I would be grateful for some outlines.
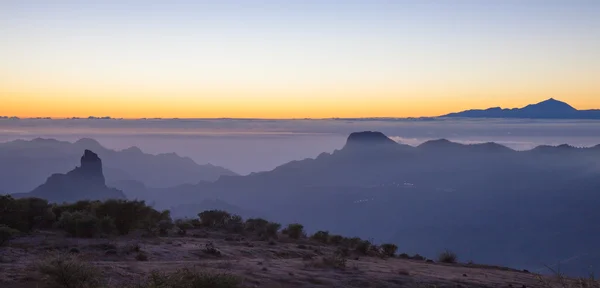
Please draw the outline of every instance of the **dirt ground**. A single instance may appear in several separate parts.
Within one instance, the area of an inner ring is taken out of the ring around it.
[[[151,238],[132,235],[107,239],[85,239],[67,238],[59,232],[45,231],[11,241],[8,246],[0,248],[0,287],[31,288],[47,288],[45,278],[35,267],[47,254],[53,252],[72,253],[99,268],[111,287],[121,287],[142,279],[152,271],[168,272],[183,268],[201,269],[209,272],[226,273],[238,276],[243,280],[243,287],[519,287],[545,287],[537,274],[497,267],[487,267],[463,264],[445,264],[405,259],[348,255],[345,267],[334,267],[322,264],[322,258],[334,254],[336,247],[309,240],[293,240],[282,237],[274,242],[247,239],[242,236],[204,230],[190,230],[186,236],[155,237]],[[210,241],[221,253],[220,257],[204,251]],[[137,259],[140,253],[146,254],[147,259]],[[547,276],[546,281],[555,281]]]

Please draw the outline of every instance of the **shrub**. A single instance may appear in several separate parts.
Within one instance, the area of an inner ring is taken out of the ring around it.
[[[0,224],[0,246],[2,246],[14,237],[19,233],[19,231],[15,229],[13,229],[3,224]]]
[[[99,218],[99,222],[100,232],[105,235],[109,235],[113,234],[116,230],[116,226],[113,218],[106,216],[100,219]]]
[[[198,215],[203,226],[207,227],[220,228],[224,228],[231,216],[228,212],[220,210],[209,210],[199,213]]]
[[[142,252],[140,252],[136,255],[135,259],[138,261],[148,261],[148,257],[146,253]]]
[[[221,256],[221,252],[217,249],[215,247],[213,243],[214,242],[209,242],[205,244],[205,249],[203,249],[203,251],[204,253],[219,257]]]
[[[381,245],[381,247],[382,251],[385,256],[394,257],[396,253],[398,248],[397,245],[388,243]]]
[[[168,231],[173,228],[174,224],[172,223],[171,219],[162,219],[164,220],[160,220],[157,224],[159,230],[159,234],[162,236],[166,236],[168,235]]]
[[[346,247],[338,247],[335,252],[337,254],[342,256],[343,257],[349,257],[350,255],[350,250]]]
[[[415,254],[412,258],[412,260],[425,261],[426,259],[425,257],[418,254]]]
[[[90,288],[101,287],[102,283],[99,271],[92,266],[80,260],[76,255],[70,254],[55,254],[50,256],[49,256],[38,265],[38,270],[49,278],[49,287],[64,288]]]
[[[278,232],[281,227],[281,224],[273,222],[269,222],[266,226],[266,234],[268,237],[272,237],[276,238]]]
[[[238,215],[231,215],[228,220],[227,218],[226,221],[226,227],[228,231],[235,233],[240,233],[244,231],[244,223],[242,217]]]
[[[191,229],[194,227],[190,220],[188,221],[179,219],[175,221],[175,225],[179,230],[178,234],[182,235],[186,235],[187,234],[187,230]]]
[[[408,255],[409,254],[403,253],[398,256],[398,257],[402,259],[408,259],[412,258]]]
[[[338,245],[342,244],[344,237],[340,235],[331,235],[329,238],[329,242],[334,245]]]
[[[369,241],[365,240],[364,241],[360,241],[356,246],[355,250],[360,253],[364,255],[367,255],[371,247],[371,243]]]
[[[304,235],[303,225],[296,223],[292,224],[289,224],[287,228],[286,227],[287,234],[290,238],[297,239]]]
[[[356,248],[362,241],[363,240],[357,237],[352,237],[354,238],[343,238],[342,242],[342,246],[343,245],[349,248]]]
[[[318,231],[311,236],[312,239],[323,243],[328,243],[329,237],[329,232],[327,231]]]
[[[27,198],[15,199],[8,195],[2,195],[0,198],[0,223],[22,232],[28,232],[35,228],[41,228],[50,227],[55,218],[55,217],[51,210],[51,207],[46,200],[38,198]]]
[[[80,212],[78,211],[73,213],[69,212],[62,212],[61,217],[56,224],[58,228],[60,228],[67,232],[70,236],[74,237],[89,238],[96,236],[100,231],[100,224],[98,219],[94,216],[86,212]]]
[[[438,257],[438,262],[445,263],[457,263],[457,256],[454,252],[447,250],[445,250],[445,251],[439,254]]]
[[[270,223],[266,220],[261,218],[250,218],[246,220],[245,225],[245,230],[251,232],[258,232],[266,230],[266,226]]]
[[[239,278],[229,274],[216,274],[199,271],[195,271],[185,268],[172,273],[163,273],[156,271],[152,272],[145,282],[137,286],[139,288],[233,288],[240,287],[241,282]]]
[[[341,255],[337,253],[334,253],[333,255],[325,257],[324,256],[322,260],[324,265],[330,267],[338,269],[342,269],[346,268],[347,261],[346,258]]]
[[[147,229],[155,227],[160,220],[170,220],[170,214],[168,210],[160,212],[146,205],[144,201],[112,200],[107,200],[106,202],[97,202],[94,213],[99,219],[107,216],[113,218],[117,230],[119,234],[123,235],[127,234],[134,229],[141,228],[145,228]]]

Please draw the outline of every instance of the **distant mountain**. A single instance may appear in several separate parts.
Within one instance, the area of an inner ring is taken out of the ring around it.
[[[515,118],[538,119],[600,119],[600,110],[578,110],[564,102],[563,102],[551,98],[536,104],[531,104],[521,108],[505,109],[498,107],[490,108],[483,110],[468,110],[460,112],[447,114],[440,117],[453,117],[476,118]]]
[[[29,141],[19,140],[4,143],[0,143],[0,189],[8,193],[27,192],[44,182],[47,176],[54,173],[65,173],[78,164],[78,158],[85,149],[93,150],[104,160],[104,172],[107,183],[111,184],[121,181],[138,181],[149,187],[169,187],[187,183],[194,184],[203,181],[213,181],[224,175],[238,175],[227,169],[209,164],[199,165],[189,158],[179,156],[173,153],[153,155],[142,152],[138,147],[132,147],[121,151],[117,151],[105,148],[93,139],[82,139],[73,143],[49,139],[38,138]]]
[[[46,182],[29,193],[14,194],[15,197],[35,197],[42,198],[54,203],[73,202],[81,200],[96,200],[119,199],[126,199],[122,191],[112,188],[107,187],[105,181],[102,168],[102,162],[98,155],[89,150],[85,150],[84,155],[81,157],[80,166],[72,170],[65,174],[54,174],[49,177]]]
[[[216,181],[163,189],[152,189],[152,198],[147,200],[165,208],[173,208],[173,214],[182,205],[186,206],[182,214],[189,214],[207,199],[217,199],[246,211],[251,211],[282,223],[302,222],[308,230],[329,229],[334,233],[371,238],[377,242],[396,242],[402,252],[419,253],[432,258],[445,249],[452,249],[465,261],[473,260],[477,263],[499,264],[524,269],[535,269],[585,254],[585,262],[574,260],[561,264],[561,272],[585,275],[591,262],[596,273],[600,272],[600,255],[593,254],[599,241],[600,205],[600,146],[579,149],[568,145],[543,146],[527,151],[516,151],[495,143],[465,145],[442,139],[426,142],[416,147],[393,142],[380,132],[351,133],[343,148],[332,153],[322,153],[317,158],[290,162],[270,171],[235,177],[222,177]]]

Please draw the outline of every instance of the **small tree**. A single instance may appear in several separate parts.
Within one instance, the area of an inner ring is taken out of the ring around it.
[[[244,231],[244,223],[242,217],[238,215],[231,215],[228,220],[227,218],[226,221],[226,226],[227,230],[236,233],[240,233]]]
[[[75,237],[87,238],[91,238],[97,235],[100,230],[99,220],[93,215],[88,214],[90,213],[77,211],[72,213],[70,212],[62,212],[61,217],[56,224],[58,228],[65,230],[70,236]]]
[[[17,235],[18,235],[19,231],[15,229],[13,229],[5,225],[1,224],[0,225],[0,246],[2,246],[10,240]]]
[[[329,239],[329,232],[327,231],[318,231],[312,235],[311,238],[316,241],[324,243],[328,243]]]
[[[192,221],[187,221],[180,219],[179,219],[175,221],[175,225],[179,230],[178,234],[182,235],[186,235],[187,234],[187,230],[191,229],[194,227],[190,222]]]
[[[160,220],[157,225],[159,230],[159,235],[163,236],[167,236],[168,234],[168,230],[172,229],[174,225],[170,219],[163,219],[165,220]]]
[[[446,250],[438,255],[438,262],[445,263],[457,263],[457,259],[458,259],[457,255],[453,252],[448,250]]]
[[[371,246],[371,245],[370,241],[365,240],[360,242],[356,245],[356,251],[364,255],[367,255],[370,250]]]
[[[278,232],[281,227],[281,224],[273,222],[269,222],[266,226],[266,234],[268,237],[272,237],[276,238]]]
[[[207,227],[220,228],[224,228],[231,216],[228,212],[220,210],[208,210],[198,214],[199,217],[203,226]]]
[[[389,243],[387,243],[380,246],[384,255],[390,257],[394,257],[398,248],[397,245]]]
[[[329,238],[329,242],[334,245],[340,245],[343,241],[344,237],[340,235],[331,235]]]
[[[303,225],[296,223],[292,223],[294,224],[289,224],[287,228],[286,227],[287,234],[290,238],[297,239],[304,235],[304,229]]]
[[[251,218],[246,220],[245,225],[245,230],[251,232],[256,232],[260,233],[262,231],[266,230],[266,226],[270,223],[266,220],[261,218]]]

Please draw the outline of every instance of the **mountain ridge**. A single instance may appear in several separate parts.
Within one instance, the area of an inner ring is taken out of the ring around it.
[[[600,110],[595,109],[591,110],[578,110],[565,102],[557,100],[553,98],[548,99],[535,104],[530,104],[520,108],[507,108],[495,107],[484,109],[472,109],[446,114],[438,117],[457,118],[495,118],[550,119],[600,119]]]
[[[76,167],[72,170],[64,174],[57,173],[53,174],[42,184],[28,193],[12,194],[16,197],[35,197],[42,198],[54,203],[73,202],[81,200],[96,200],[119,199],[125,199],[126,197],[122,191],[106,186],[105,178],[103,172],[102,161],[95,152],[86,149],[80,160],[80,166]]]
[[[173,153],[166,153],[155,155],[146,153],[137,147],[132,147],[120,150],[115,150],[104,147],[96,139],[84,138],[72,142],[43,138],[36,138],[31,140],[17,140],[0,143],[0,189],[8,193],[17,193],[29,191],[45,181],[47,176],[53,173],[66,173],[74,166],[78,164],[78,158],[83,150],[91,150],[98,154],[104,161],[104,173],[109,184],[124,180],[134,180],[139,181],[150,187],[170,187],[185,183],[194,184],[203,181],[214,181],[224,175],[238,175],[237,173],[222,167],[208,164],[202,165],[198,164],[188,157],[182,157]]]

